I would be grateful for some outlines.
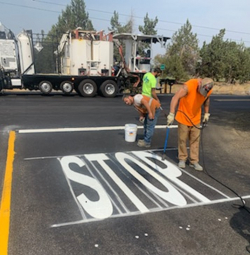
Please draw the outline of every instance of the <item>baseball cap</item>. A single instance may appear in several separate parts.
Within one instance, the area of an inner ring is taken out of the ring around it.
[[[199,91],[201,95],[202,94],[205,98],[206,97],[208,92],[213,88],[214,83],[212,79],[210,78],[206,78],[202,79],[202,81],[201,86]]]

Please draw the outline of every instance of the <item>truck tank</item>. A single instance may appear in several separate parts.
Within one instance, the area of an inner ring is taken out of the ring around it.
[[[101,32],[91,31],[86,31],[79,29],[74,30],[70,32],[69,31],[68,36],[64,36],[60,46],[61,50],[63,54],[61,61],[62,65],[62,73],[68,75],[80,75],[82,74],[92,76],[100,76],[104,75],[109,76],[111,75],[111,71],[113,64],[113,43],[111,34],[105,35]],[[80,71],[84,71],[83,73]]]

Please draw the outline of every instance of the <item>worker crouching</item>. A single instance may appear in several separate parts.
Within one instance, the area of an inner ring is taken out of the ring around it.
[[[143,124],[144,126],[144,139],[138,140],[138,141],[137,145],[140,147],[144,147],[148,148],[151,146],[151,142],[157,120],[160,113],[160,105],[159,101],[158,101],[153,98],[144,95],[138,94],[134,95],[136,96],[127,95],[123,97],[123,101],[128,105],[133,105],[139,113],[140,116],[139,119]]]

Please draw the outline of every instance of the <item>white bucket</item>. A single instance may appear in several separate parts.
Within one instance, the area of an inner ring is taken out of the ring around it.
[[[126,124],[125,127],[125,141],[130,142],[135,142],[137,133],[137,125],[135,124]]]

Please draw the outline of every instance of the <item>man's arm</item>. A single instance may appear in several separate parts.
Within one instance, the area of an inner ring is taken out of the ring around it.
[[[167,117],[167,126],[169,126],[174,122],[175,112],[177,105],[180,99],[181,98],[187,95],[188,91],[187,85],[184,84],[175,94],[172,98],[170,105],[170,112],[168,116]]]
[[[157,95],[156,90],[155,88],[151,88],[151,93],[153,98],[157,100],[159,103],[160,101]]]
[[[141,102],[142,106],[143,104],[147,110],[149,119],[154,119],[154,117],[151,110],[149,105],[147,101],[144,99],[142,99]]]
[[[204,105],[204,113],[209,113],[210,99],[210,97],[209,97],[205,100]]]
[[[210,115],[209,110],[210,100],[209,96],[205,101],[203,105],[204,105],[204,117],[202,122],[205,123],[207,123],[209,120]]]
[[[187,85],[184,84],[175,94],[172,98],[170,105],[170,113],[176,114],[175,113],[175,111],[180,98],[181,98],[187,95],[188,92]]]

